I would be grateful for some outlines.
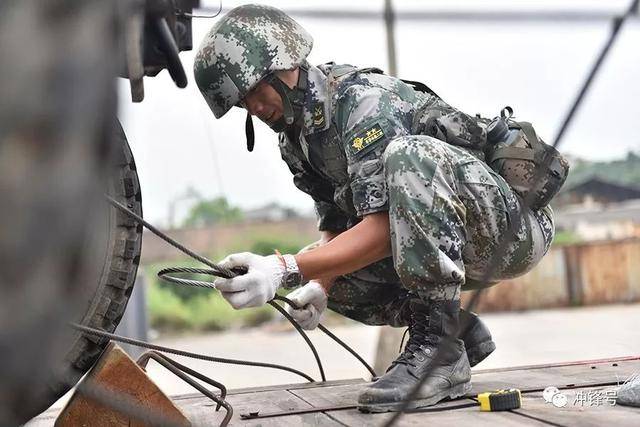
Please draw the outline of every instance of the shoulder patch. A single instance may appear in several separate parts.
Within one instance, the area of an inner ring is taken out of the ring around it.
[[[350,142],[351,148],[353,153],[356,154],[360,152],[365,148],[384,137],[384,132],[382,128],[379,124],[375,123],[374,124],[355,135]]]

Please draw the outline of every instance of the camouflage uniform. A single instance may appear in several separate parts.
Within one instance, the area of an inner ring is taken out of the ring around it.
[[[419,92],[403,82],[373,70],[358,70],[349,66],[309,66],[305,60],[313,44],[311,36],[284,12],[266,6],[246,5],[232,10],[215,24],[197,53],[194,68],[197,84],[218,119],[237,104],[261,81],[269,85],[282,99],[283,115],[269,127],[281,133],[280,146],[282,156],[294,175],[294,183],[315,200],[320,230],[341,232],[355,225],[365,215],[389,211],[392,256],[337,279],[329,294],[329,308],[368,324],[408,325],[409,337],[404,349],[385,374],[358,394],[358,409],[376,412],[399,409],[426,372],[430,372],[409,407],[432,405],[445,398],[454,398],[470,392],[470,366],[486,358],[495,348],[489,332],[474,314],[464,312],[469,320],[461,326],[460,289],[471,282],[489,282],[524,273],[538,262],[552,241],[553,229],[550,210],[534,212],[523,206],[508,185],[482,161],[487,138],[486,124],[455,110],[433,94]],[[276,71],[297,69],[297,83],[284,83]],[[252,121],[248,114],[245,128],[248,150],[253,147]]]
[[[329,308],[366,323],[400,325],[406,323],[406,308],[410,295],[419,294],[423,300],[457,300],[460,288],[485,279],[490,282],[522,274],[534,266],[547,250],[554,234],[550,210],[533,212],[523,207],[509,186],[482,161],[487,130],[483,124],[451,107],[436,96],[416,91],[400,80],[369,70],[330,64],[314,67],[305,62],[314,42],[309,33],[283,12],[269,6],[244,5],[232,10],[213,25],[196,54],[194,69],[197,84],[216,117],[220,118],[265,77],[276,71],[301,67],[299,76],[307,75],[303,106],[293,94],[284,94],[284,105],[295,105],[283,114],[299,122],[280,135],[281,155],[294,175],[294,184],[314,198],[320,230],[343,231],[353,226],[365,215],[388,210],[390,217],[393,257],[382,260],[361,270],[338,278],[330,293]],[[484,277],[492,254],[498,253],[500,262],[489,277]],[[502,254],[496,247],[505,235],[507,247]],[[515,237],[509,238],[509,227],[517,229]]]
[[[461,286],[484,279],[492,256],[506,235],[505,247],[496,266],[487,277],[490,283],[523,274],[537,264],[548,248],[554,234],[551,210],[532,211],[524,207],[506,182],[483,162],[482,148],[487,139],[485,129],[478,121],[450,107],[436,96],[418,92],[398,79],[369,71],[358,72],[351,66],[326,65],[308,68],[309,87],[304,110],[304,122],[299,133],[285,132],[280,137],[280,153],[294,175],[294,185],[314,198],[321,231],[343,231],[353,226],[365,215],[389,210],[393,257],[379,261],[361,270],[337,278],[329,296],[329,308],[367,324],[405,325],[409,296],[413,293],[428,299],[458,299]],[[511,239],[507,231],[510,226],[518,230]]]

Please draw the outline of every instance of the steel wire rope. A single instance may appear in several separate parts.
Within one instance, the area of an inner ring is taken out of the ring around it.
[[[320,330],[332,339],[341,346],[353,356],[368,370],[372,377],[376,377],[378,375],[375,371],[359,354],[333,333],[323,325],[320,322],[317,327]],[[275,294],[274,300],[279,300],[284,302],[294,308],[298,308],[295,303],[286,297]]]
[[[183,267],[169,267],[159,271],[157,275],[167,281],[183,285],[215,289],[215,286],[210,282],[191,279],[184,279],[168,275],[171,273],[215,274],[215,270],[197,268]],[[323,325],[320,322],[316,327],[321,331],[342,347],[360,362],[368,371],[374,377],[378,376],[375,370],[353,349]],[[273,300],[283,301],[293,308],[300,308],[288,298],[275,294],[274,299],[268,303],[278,310],[283,316],[287,318],[303,337],[308,342],[307,336],[303,330],[296,327],[297,323],[286,311],[279,310],[282,307],[274,305]],[[321,375],[324,381],[324,372],[321,366],[321,362],[318,358],[316,352],[312,350],[320,368]]]
[[[639,0],[633,0],[626,11],[623,15],[614,17],[612,29],[608,39],[590,70],[588,75],[562,124],[553,144],[555,148],[561,141],[564,134],[589,88],[596,74],[604,61],[617,37],[621,28],[625,22],[631,15],[640,13],[638,8],[640,4]]]
[[[192,286],[215,289],[214,283],[198,280],[186,279],[170,276],[169,273],[190,273],[212,275],[225,278],[231,278],[243,273],[247,270],[241,268],[229,269],[218,265],[212,261],[196,253],[168,236],[146,221],[140,216],[110,196],[105,194],[106,199],[116,208],[133,218],[167,243],[193,258],[210,267],[210,269],[195,268],[187,267],[172,267],[166,268],[158,272],[158,276],[167,281],[181,285]],[[330,331],[323,325],[319,324],[318,328],[352,355],[375,377],[376,373],[368,363],[354,350]],[[314,345],[294,319],[284,311],[284,313],[276,308],[294,327],[307,343],[315,358],[324,381],[326,381],[322,364]],[[274,299],[278,299],[285,302],[295,308],[295,304],[287,298],[276,295]]]
[[[111,333],[91,327],[74,323],[70,323],[71,327],[84,333],[110,339],[115,341],[163,352],[200,360],[220,363],[269,368],[283,370],[300,376],[311,382],[315,381],[313,378],[298,370],[282,365],[264,362],[259,362],[219,357],[190,352],[150,343],[143,341]]]
[[[215,274],[215,270],[197,268],[183,267],[169,267],[159,271],[158,276],[168,281],[183,285],[207,288],[215,288],[212,283],[193,279],[184,279],[168,275],[171,273],[183,273],[206,274]],[[338,337],[335,335],[323,325],[319,323],[317,327],[321,331],[342,347],[360,362],[368,371],[373,377],[377,376],[375,370],[354,350]],[[278,300],[286,303],[294,308],[298,308],[291,300],[283,296],[275,295],[274,299],[269,303],[293,324],[296,329],[308,343],[308,338],[304,331],[296,327],[295,319],[292,319],[286,311],[282,311],[280,305],[274,305],[273,300]],[[321,361],[319,360],[316,352],[312,350],[320,368],[319,368],[324,382],[324,372],[321,366]]]
[[[283,315],[283,316],[288,319],[297,331],[303,338],[311,348],[319,369],[321,377],[323,382],[327,380],[325,374],[320,357],[308,336],[301,327],[285,309],[278,304],[273,300],[272,300],[267,303],[270,305]]]
[[[149,360],[153,360],[194,388],[202,394],[217,403],[215,411],[217,412],[223,407],[226,413],[219,427],[224,427],[228,425],[233,415],[233,407],[225,400],[227,393],[226,387],[222,384],[212,379],[207,377],[159,352],[153,351],[149,351],[140,356],[136,362],[141,367],[146,371]],[[204,386],[189,376],[191,376],[198,379],[220,390],[220,397],[218,397]]]
[[[624,15],[615,18],[611,34],[590,71],[588,76],[565,119],[552,147],[556,149],[562,139],[564,132],[573,118],[574,114],[584,97],[604,59],[610,50],[620,30],[627,18],[636,12],[640,3],[640,0],[633,0]],[[431,372],[446,352],[452,350],[453,340],[449,338],[441,341],[433,361],[422,374],[420,379],[400,408],[385,422],[384,427],[392,427],[397,421],[407,410]],[[492,256],[482,279],[485,283],[490,277],[492,272],[497,266],[497,261],[505,255],[507,237],[515,237],[515,224],[511,223],[507,233],[501,240],[497,250]],[[472,311],[479,301],[484,289],[477,289],[473,294],[464,310]],[[541,178],[551,159],[547,157],[543,161],[545,168],[538,168],[532,182],[536,182]],[[529,207],[535,194],[531,192],[521,201],[524,206]],[[459,325],[456,335],[457,337],[464,326]]]
[[[226,278],[231,278],[243,273],[242,269],[227,269],[202,256],[195,253],[160,231],[146,221],[141,217],[108,195],[104,195],[110,203],[126,214],[132,217],[142,224],[159,237],[166,241],[166,242],[213,269],[210,272],[205,269],[194,269],[187,267],[174,267],[169,269],[162,270],[157,274],[164,279],[171,277],[171,282],[177,284],[215,289],[214,283],[177,278],[171,276],[167,276],[167,270],[170,272],[182,272],[199,271],[199,274],[208,274]],[[302,337],[310,349],[317,363],[322,377],[322,381],[326,381],[321,361],[314,345],[302,329],[293,318],[289,316],[285,316],[288,320]]]
[[[158,276],[170,282],[190,286],[208,288],[215,288],[212,283],[193,279],[186,279],[170,276],[169,273],[183,273],[206,274],[215,274],[215,270],[197,268],[183,267],[169,267],[159,271]],[[374,377],[378,376],[375,371],[359,354],[323,325],[320,322],[317,327],[321,331],[342,347],[360,362],[369,372]],[[294,302],[287,298],[276,294],[273,299],[268,303],[275,308],[296,327],[295,319],[292,319],[286,311],[282,311],[273,304],[273,300],[278,300],[284,302],[294,308],[298,308]],[[306,337],[305,331],[295,328],[304,337]],[[319,370],[324,379],[324,374],[322,369]],[[320,367],[322,362],[318,362]],[[316,356],[316,351],[313,356]]]

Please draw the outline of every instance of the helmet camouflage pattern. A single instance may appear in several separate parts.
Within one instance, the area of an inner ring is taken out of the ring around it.
[[[244,5],[233,9],[215,23],[203,40],[196,54],[194,65],[195,81],[216,118],[220,118],[235,105],[262,79],[271,72],[278,70],[291,70],[303,63],[310,52],[314,41],[309,33],[295,21],[279,9],[262,5]]]

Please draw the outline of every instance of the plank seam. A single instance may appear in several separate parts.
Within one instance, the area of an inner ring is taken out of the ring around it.
[[[328,412],[321,411],[322,415],[323,414],[334,421],[342,426],[349,427],[348,425],[344,423],[337,419]],[[293,390],[287,390],[295,396],[307,403],[313,407],[316,407],[310,402],[309,402],[301,396],[296,394]]]
[[[331,415],[327,412],[321,411],[318,412],[321,413],[330,419],[334,421],[342,426],[349,427],[349,426],[336,419]],[[301,396],[295,393],[295,392],[291,390],[286,390],[290,393],[301,400],[309,405],[313,408],[315,408],[315,405],[305,399]]]
[[[512,413],[519,416],[535,420],[551,426],[558,427],[567,427],[567,426],[563,424],[553,423],[555,422],[545,420],[541,418],[535,417],[535,416],[519,412],[515,410],[509,410],[508,412]]]
[[[524,370],[543,369],[557,367],[588,365],[623,362],[628,361],[635,361],[640,360],[640,356],[637,355],[633,356],[628,356],[606,359],[598,359],[556,363],[535,365],[527,365],[511,367],[476,370],[472,370],[472,375],[477,374],[492,373],[513,371],[520,370]]]

